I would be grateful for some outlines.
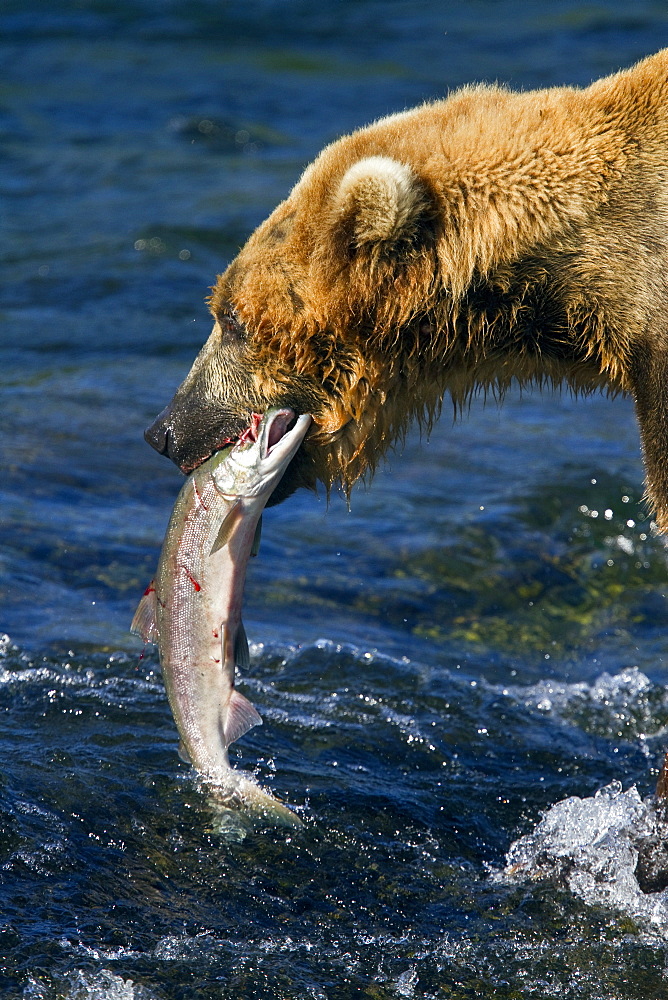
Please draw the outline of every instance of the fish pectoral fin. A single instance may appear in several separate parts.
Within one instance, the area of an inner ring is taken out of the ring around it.
[[[180,740],[178,746],[177,752],[179,757],[183,762],[189,764],[193,764],[190,756],[183,741],[184,740]]]
[[[221,524],[218,534],[211,549],[209,554],[212,555],[221,549],[228,541],[235,527],[242,515],[240,507],[240,501],[238,499],[227,513]]]
[[[155,581],[152,580],[138,604],[130,628],[131,632],[138,635],[147,643],[157,643],[159,638],[157,622],[157,603],[155,587]]]
[[[227,716],[223,729],[225,742],[227,746],[240,738],[254,726],[261,725],[263,720],[251,702],[250,702],[234,688],[229,702]]]

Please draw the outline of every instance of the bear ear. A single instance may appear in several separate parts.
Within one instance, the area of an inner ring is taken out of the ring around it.
[[[427,207],[427,193],[421,181],[410,167],[387,156],[372,156],[358,161],[349,168],[341,180],[336,197],[335,210],[336,223],[351,246],[359,248],[373,244],[380,244],[389,249],[399,243],[412,239],[418,229],[417,220]]]

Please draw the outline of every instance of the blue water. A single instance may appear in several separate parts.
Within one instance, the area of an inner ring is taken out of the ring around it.
[[[0,997],[51,1000],[222,998],[474,997],[639,1000],[667,995],[668,918],[646,922],[636,896],[583,893],[555,868],[502,875],[520,837],[542,838],[541,816],[570,796],[597,811],[610,800],[594,794],[614,781],[647,797],[668,744],[668,559],[645,511],[638,437],[630,400],[513,392],[502,405],[477,400],[461,423],[446,408],[428,441],[413,437],[351,502],[299,494],[266,514],[261,553],[249,570],[245,616],[253,660],[240,685],[266,720],[235,746],[236,762],[293,805],[304,821],[303,831],[255,830],[231,838],[176,750],[176,736],[154,655],[128,633],[134,608],[151,574],[181,476],[143,442],[142,432],[180,383],[211,326],[204,303],[208,288],[252,229],[280,200],[322,145],[351,128],[474,80],[500,80],[516,88],[586,83],[668,44],[668,10],[663,2],[447,2],[142,0],[5,0],[0,11],[0,414],[0,600]]]

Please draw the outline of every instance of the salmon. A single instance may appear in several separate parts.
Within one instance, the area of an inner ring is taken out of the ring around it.
[[[273,408],[234,445],[217,452],[190,475],[177,498],[162,547],[156,575],[138,605],[130,628],[148,642],[157,642],[166,691],[181,740],[180,753],[207,779],[228,790],[235,802],[245,801],[255,807],[264,803],[267,812],[275,813],[280,803],[230,766],[228,747],[262,720],[256,709],[235,687],[235,669],[249,664],[248,646],[241,611],[247,564],[258,538],[262,510],[305,437],[312,418],[303,413],[289,430],[295,414],[288,408]]]

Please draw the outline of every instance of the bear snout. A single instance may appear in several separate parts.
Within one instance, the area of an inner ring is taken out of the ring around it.
[[[161,411],[153,422],[144,430],[144,438],[149,445],[161,455],[168,455],[169,439],[169,422],[171,414],[171,405],[169,405]]]
[[[144,432],[145,440],[160,454],[166,456],[178,466],[183,473],[188,474],[218,450],[239,437],[248,424],[242,417],[234,417],[213,406],[184,405],[183,401],[175,397]]]

